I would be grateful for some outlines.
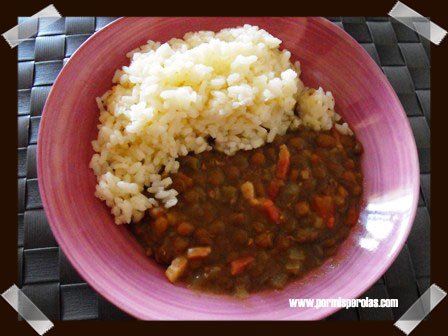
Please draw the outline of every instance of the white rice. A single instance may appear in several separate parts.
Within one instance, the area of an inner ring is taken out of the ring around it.
[[[114,87],[97,100],[100,111],[98,139],[92,142],[95,151],[90,164],[98,180],[95,194],[109,206],[117,224],[140,221],[146,210],[161,203],[167,208],[177,204],[177,191],[168,187],[172,182],[170,178],[162,179],[161,173],[175,173],[179,168],[178,156],[186,156],[190,152],[199,153],[211,149],[207,141],[208,136],[215,139],[215,149],[231,155],[240,150],[248,150],[259,147],[302,123],[317,130],[327,130],[340,118],[334,111],[334,100],[330,92],[305,88],[299,78],[300,66],[291,64],[289,51],[278,49],[281,41],[258,27],[247,25],[237,28],[225,29],[217,33],[203,31],[186,34],[183,39],[173,39],[163,44],[153,41],[129,53],[130,64],[117,71],[113,79]],[[337,129],[344,133],[351,132],[346,123]],[[294,115],[294,107],[298,101],[300,116]],[[144,196],[147,191],[152,197]]]

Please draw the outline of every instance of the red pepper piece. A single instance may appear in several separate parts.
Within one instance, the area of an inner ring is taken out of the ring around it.
[[[282,218],[281,214],[279,210],[275,205],[272,200],[268,199],[264,199],[266,200],[262,200],[261,204],[267,215],[274,223],[279,224],[281,223],[282,219]]]
[[[290,163],[290,153],[286,145],[282,144],[280,147],[278,165],[277,163],[276,176],[277,178],[282,180],[286,178],[289,169]]]
[[[255,258],[251,256],[247,256],[247,257],[240,258],[235,260],[231,262],[231,274],[233,275],[237,275],[244,271],[247,266],[252,263],[255,259]]]

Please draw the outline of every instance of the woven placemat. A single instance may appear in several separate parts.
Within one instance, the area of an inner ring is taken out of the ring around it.
[[[18,284],[36,305],[52,320],[106,319],[114,320],[131,318],[99,295],[78,275],[59,248],[50,230],[42,205],[37,183],[36,162],[36,142],[42,110],[52,84],[65,63],[78,47],[93,33],[115,19],[111,17],[67,17],[41,29],[42,22],[38,22],[38,34],[18,45],[18,249]],[[356,308],[338,311],[327,319],[376,320],[397,320],[430,285],[430,116],[430,43],[406,27],[386,17],[332,17],[328,19],[345,30],[361,44],[383,70],[399,97],[405,109],[417,143],[421,174],[421,195],[414,225],[408,240],[398,258],[382,278],[360,297],[373,298],[398,298],[399,308]],[[24,18],[19,18],[19,22],[23,22]]]

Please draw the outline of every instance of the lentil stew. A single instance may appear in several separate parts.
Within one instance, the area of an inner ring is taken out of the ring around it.
[[[317,132],[300,126],[296,131],[275,138],[274,142],[250,151],[239,151],[232,157],[216,151],[193,154],[180,158],[180,171],[172,176],[173,187],[180,192],[178,204],[170,209],[153,208],[143,220],[130,226],[131,230],[148,255],[161,264],[167,266],[166,275],[171,282],[182,281],[192,288],[219,293],[233,294],[242,297],[250,293],[266,289],[280,289],[322,263],[335,253],[352,228],[357,223],[361,206],[363,177],[360,162],[363,149],[355,137],[341,134],[335,129]]]

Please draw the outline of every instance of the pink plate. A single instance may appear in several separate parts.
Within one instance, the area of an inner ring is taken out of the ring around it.
[[[371,286],[390,266],[405,242],[413,222],[419,194],[419,171],[416,147],[408,121],[401,105],[389,83],[376,64],[356,41],[335,25],[322,18],[121,18],[92,36],[80,47],[65,66],[56,81],[47,100],[41,122],[38,143],[38,167],[39,185],[48,220],[59,245],[82,277],[104,297],[128,313],[140,319],[241,319],[245,320],[320,319],[334,312],[337,308],[290,308],[288,298],[356,298]],[[165,279],[162,269],[146,257],[125,227],[115,225],[107,207],[94,196],[95,176],[88,166],[92,154],[91,141],[97,136],[98,110],[94,99],[110,88],[113,71],[128,62],[124,54],[150,40],[165,41],[190,31],[213,30],[237,26],[246,23],[259,26],[282,40],[283,44],[302,65],[304,82],[310,86],[319,86],[332,91],[336,101],[336,109],[351,125],[366,149],[363,161],[366,207],[361,216],[361,223],[343,244],[338,256],[305,278],[290,285],[282,291],[256,294],[245,300],[194,292],[181,286],[173,286]]]

